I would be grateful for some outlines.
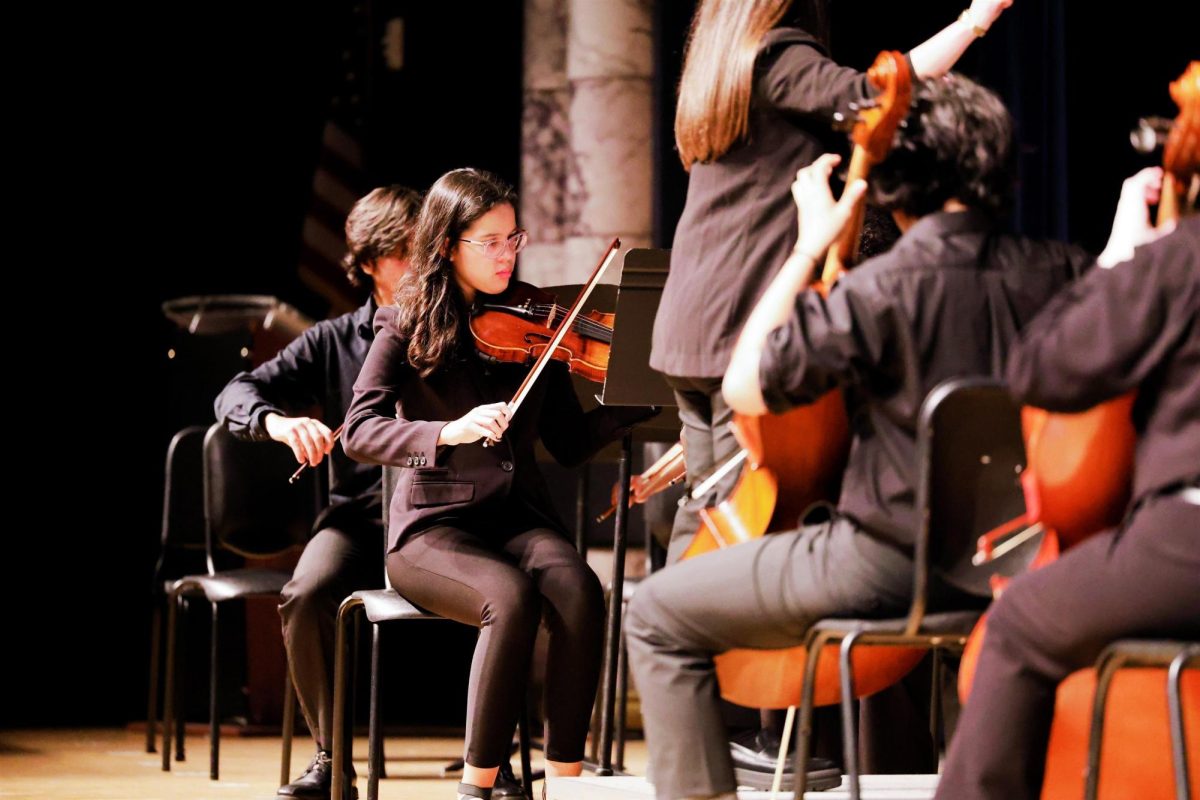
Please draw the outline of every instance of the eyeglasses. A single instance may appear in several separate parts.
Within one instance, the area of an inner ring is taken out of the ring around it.
[[[528,241],[528,233],[523,230],[518,230],[504,239],[474,240],[463,238],[458,240],[478,247],[487,258],[494,260],[501,258],[507,252],[511,252],[514,256],[524,248]]]

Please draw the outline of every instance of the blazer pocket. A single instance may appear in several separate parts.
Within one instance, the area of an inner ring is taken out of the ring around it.
[[[469,502],[474,498],[475,483],[470,481],[428,480],[413,483],[410,492],[410,504],[416,507],[438,506]]]

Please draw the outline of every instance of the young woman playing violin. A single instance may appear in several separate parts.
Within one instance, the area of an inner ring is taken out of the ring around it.
[[[430,189],[418,217],[411,266],[393,307],[381,308],[375,319],[376,337],[357,382],[342,439],[346,452],[357,461],[403,467],[390,507],[387,569],[392,584],[410,601],[437,614],[481,628],[469,683],[464,779],[458,796],[489,798],[500,764],[507,761],[512,733],[525,695],[534,640],[543,619],[550,633],[545,695],[547,772],[551,775],[579,774],[600,663],[604,598],[599,581],[568,540],[535,462],[534,443],[539,438],[560,463],[579,464],[646,413],[603,409],[583,413],[563,363],[550,362],[516,413],[510,416],[508,402],[530,370],[520,365],[485,362],[476,351],[468,325],[473,309],[523,287],[511,281],[516,257],[528,235],[516,225],[514,191],[495,176],[470,168],[445,173]]]

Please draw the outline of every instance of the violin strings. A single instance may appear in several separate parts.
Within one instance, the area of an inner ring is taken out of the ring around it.
[[[613,329],[594,320],[580,317],[576,319],[573,330],[584,331],[597,335],[606,335],[611,336]],[[556,315],[560,314],[564,315],[570,310],[557,304],[536,304],[531,307],[536,313],[549,315],[552,311]]]

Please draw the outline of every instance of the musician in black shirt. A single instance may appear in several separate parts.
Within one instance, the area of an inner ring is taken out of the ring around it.
[[[653,774],[659,798],[711,797],[734,791],[733,776],[718,710],[712,655],[734,648],[778,648],[801,644],[810,624],[821,617],[896,615],[909,607],[912,586],[917,413],[927,391],[948,378],[975,375],[999,376],[1018,332],[1049,298],[1091,261],[1085,252],[1061,244],[1036,242],[996,232],[997,219],[1011,194],[1013,144],[1010,118],[997,96],[962,77],[950,75],[914,88],[915,106],[897,146],[872,176],[874,202],[891,210],[904,235],[889,251],[852,269],[825,296],[807,289],[817,262],[849,217],[848,199],[864,192],[864,184],[853,184],[835,207],[827,181],[839,157],[826,154],[800,173],[792,189],[799,209],[799,239],[793,252],[757,304],[739,338],[722,386],[732,409],[749,414],[776,412],[813,401],[835,386],[849,387],[852,445],[837,512],[832,519],[681,562],[643,581],[631,604],[626,625],[631,664],[640,692]],[[933,594],[944,605],[972,600],[941,584]]]
[[[383,586],[383,539],[380,467],[353,462],[335,443],[333,432],[342,422],[353,397],[353,387],[374,337],[372,321],[378,307],[392,304],[397,284],[409,265],[408,248],[420,202],[417,192],[395,185],[375,189],[356,203],[346,221],[347,254],[343,263],[351,283],[371,289],[366,302],[357,310],[315,324],[271,360],[253,370],[236,375],[215,400],[216,416],[239,438],[262,441],[275,440],[291,447],[299,463],[317,467],[327,456],[332,460],[330,502],[314,525],[314,532],[281,596],[280,612],[292,681],[318,752],[303,776],[279,789],[280,797],[329,798],[331,777],[333,662],[336,612],[341,601],[356,590]],[[315,406],[321,418],[307,416]]]
[[[1040,798],[1056,688],[1070,672],[1092,665],[1105,646],[1124,637],[1200,639],[1200,377],[1200,215],[1184,219],[1171,234],[1133,250],[1156,235],[1148,224],[1147,201],[1155,201],[1162,172],[1148,169],[1126,182],[1110,242],[1094,271],[1052,301],[1024,333],[1008,364],[1007,377],[1012,391],[1023,402],[1053,411],[1077,412],[1136,389],[1133,421],[1138,434],[1131,500],[1124,525],[1081,542],[1052,564],[1016,578],[993,606],[973,687],[950,749],[937,798]]]

